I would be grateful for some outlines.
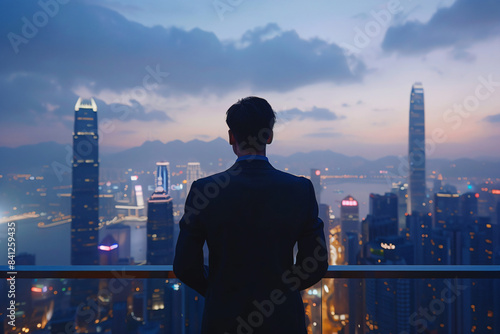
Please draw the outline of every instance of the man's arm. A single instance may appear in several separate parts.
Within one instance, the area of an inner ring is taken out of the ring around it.
[[[204,296],[207,289],[208,266],[204,266],[203,248],[206,238],[206,234],[199,217],[200,213],[203,208],[197,205],[196,198],[197,190],[195,181],[192,185],[186,200],[184,214],[179,223],[180,229],[180,233],[177,242],[173,267],[175,275],[184,283],[195,290],[199,293]]]
[[[298,251],[296,259],[295,270],[300,270],[301,273],[296,275],[300,278],[299,290],[305,289],[313,285],[323,278],[328,269],[328,255],[323,228],[324,224],[318,216],[318,207],[313,186],[311,182],[306,179],[309,194],[308,211],[308,216],[303,228],[301,235],[298,240]]]

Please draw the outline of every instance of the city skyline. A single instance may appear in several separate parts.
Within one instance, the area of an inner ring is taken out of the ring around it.
[[[67,112],[78,96],[95,96],[104,122],[101,152],[116,152],[150,140],[209,140],[228,136],[223,114],[237,99],[250,95],[259,95],[268,99],[278,114],[275,140],[268,153],[283,155],[320,149],[328,149],[351,156],[360,155],[370,159],[406,153],[407,92],[413,82],[420,81],[426,86],[428,154],[430,158],[449,158],[499,156],[498,137],[500,75],[496,62],[499,3],[489,1],[477,3],[470,0],[422,1],[415,5],[408,1],[378,1],[340,5],[323,2],[307,6],[297,1],[288,3],[284,12],[282,3],[244,2],[220,12],[211,2],[153,4],[148,1],[138,4],[124,0],[103,2],[79,1],[50,7],[42,6],[34,1],[12,4],[7,1],[1,5],[3,16],[1,49],[7,60],[0,67],[0,86],[4,87],[5,97],[1,102],[0,146],[11,147],[48,141],[67,143],[71,129],[71,115]],[[99,34],[83,27],[95,26]]]
[[[427,214],[413,210],[404,214],[405,228],[398,229],[399,210],[408,211],[398,201],[406,202],[404,179],[392,184],[392,193],[379,194],[369,193],[369,214],[363,219],[360,213],[358,200],[350,194],[339,201],[340,213],[338,217],[332,216],[329,205],[318,203],[329,241],[330,265],[368,264],[372,266],[425,264],[470,265],[484,264],[495,265],[500,257],[498,249],[500,214],[499,190],[490,189],[488,181],[480,185],[468,184],[473,192],[460,193],[455,186],[441,183],[442,179],[422,172],[423,183],[428,175],[433,181],[432,191],[423,200],[434,209]],[[121,170],[126,179],[102,182],[99,187],[98,120],[96,101],[78,98],[74,111],[74,119],[71,204],[71,264],[96,264],[98,250],[101,265],[168,264],[172,262],[175,231],[174,210],[178,210],[178,206],[166,191],[170,189],[170,163],[165,161],[155,162],[156,172],[138,177],[132,169]],[[180,282],[162,279],[135,280],[135,288],[128,291],[130,298],[118,291],[117,298],[99,299],[97,291],[102,288],[98,280],[72,280],[71,291],[60,297],[71,305],[52,315],[54,304],[46,310],[48,327],[72,324],[84,330],[98,331],[112,327],[121,332],[134,327],[153,328],[166,330],[177,328],[179,319],[192,332],[198,331],[202,303],[201,298]],[[314,328],[321,320],[320,326],[345,328],[350,333],[376,330],[409,332],[412,325],[411,317],[424,315],[411,311],[420,305],[431,305],[435,300],[435,289],[442,290],[447,283],[433,280],[370,280],[350,279],[346,284],[341,278],[322,282],[327,296],[330,291],[336,291],[318,305],[317,294],[315,287],[308,288],[302,296],[304,307],[312,309],[306,314]],[[452,333],[463,326],[484,331],[498,327],[498,321],[491,316],[499,310],[488,291],[498,289],[498,282],[488,280],[479,286],[476,281],[464,282],[469,290],[465,298],[455,304],[463,315],[456,320],[451,318],[453,311],[437,312],[435,320],[430,320],[427,326],[441,333]],[[422,140],[417,135],[424,133],[423,124],[418,124],[423,118],[423,91],[420,85],[414,84],[409,112],[415,114],[418,123],[410,121],[408,136],[410,158],[420,153],[412,149],[412,142]],[[204,175],[199,162],[187,162],[179,171],[186,185]],[[102,306],[94,322],[87,322],[79,310],[90,299]],[[327,189],[321,178],[321,169],[310,168],[310,177],[319,201],[321,192]],[[144,195],[139,177],[148,183],[153,174],[155,189],[148,201],[146,220],[140,218],[145,215]],[[26,295],[16,307],[18,311],[36,313],[36,297]],[[35,285],[23,287],[30,292],[58,291],[59,286]],[[339,314],[323,319],[318,318],[321,307],[334,308]],[[24,331],[43,327],[34,319],[22,322]],[[35,257],[41,253],[22,253],[20,257],[35,265]],[[61,202],[62,196],[58,195],[38,207],[56,207],[52,201]],[[132,244],[134,249],[147,254],[145,259],[130,255]],[[184,322],[179,312],[185,313],[190,320]],[[96,206],[102,195],[110,196]],[[45,223],[39,223],[37,228],[46,228]],[[126,256],[119,258],[122,247]],[[24,198],[20,207],[30,202]],[[52,302],[50,292],[45,302]],[[132,237],[131,224],[136,233]],[[325,202],[334,203],[329,197]],[[59,304],[54,309],[63,309]],[[32,211],[33,218],[39,217]]]
[[[312,180],[327,243],[330,265],[367,265],[383,273],[386,265],[431,265],[439,271],[446,265],[498,265],[500,261],[500,109],[500,68],[497,61],[500,45],[500,2],[492,0],[374,0],[355,3],[245,0],[142,1],[124,0],[7,0],[0,3],[0,51],[4,60],[0,65],[0,157],[0,226],[15,225],[16,265],[62,265],[77,273],[76,265],[118,265],[125,267],[172,264],[182,212],[191,213],[184,205],[191,184],[198,179],[230,167],[236,158],[227,142],[226,109],[240,98],[256,94],[268,100],[277,114],[273,143],[266,152],[273,167]],[[461,329],[484,333],[500,329],[500,305],[495,298],[500,290],[500,281],[488,277],[441,279],[432,275],[421,278],[327,278],[302,293],[310,332],[431,332],[451,334]],[[16,308],[19,330],[60,332],[69,325],[96,332],[181,332],[199,332],[204,299],[170,274],[160,279],[125,279],[117,290],[114,280],[19,280]],[[451,281],[460,292],[445,299]],[[280,215],[301,202],[290,203],[274,212]],[[4,299],[0,317],[7,331]],[[197,197],[210,201],[206,186]],[[222,194],[226,186],[218,183],[217,192]],[[9,239],[5,233],[0,235],[2,245]],[[5,279],[0,290],[7,292]]]

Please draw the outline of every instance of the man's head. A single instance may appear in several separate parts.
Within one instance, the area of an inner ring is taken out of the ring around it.
[[[226,114],[226,122],[229,127],[229,136],[230,142],[236,154],[240,153],[253,154],[265,153],[265,145],[272,143],[273,134],[272,130],[276,120],[276,116],[270,104],[264,99],[257,97],[251,96],[240,100],[229,108]]]

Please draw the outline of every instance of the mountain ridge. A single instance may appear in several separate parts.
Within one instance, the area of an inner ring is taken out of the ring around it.
[[[157,161],[169,161],[173,166],[184,165],[188,162],[199,162],[207,173],[217,172],[228,167],[234,163],[235,157],[226,140],[219,137],[212,140],[206,141],[196,139],[188,141],[174,140],[165,143],[159,140],[147,141],[138,146],[133,147],[114,153],[101,154],[100,158],[101,168],[131,168],[137,170],[154,170],[154,166]],[[283,169],[287,168],[291,172],[308,175],[311,168],[329,169],[329,173],[374,174],[387,170],[394,175],[401,175],[403,171],[407,170],[406,157],[401,157],[390,155],[372,160],[358,156],[350,156],[329,150],[315,150],[308,152],[297,152],[287,156],[273,154],[269,155],[270,160],[276,168]],[[36,144],[23,145],[15,148],[0,147],[0,173],[35,173],[44,167],[50,166],[54,161],[63,162],[71,158],[71,145],[49,141]],[[500,159],[491,159],[458,158],[454,160],[439,158],[427,159],[427,168],[450,176],[493,177],[500,177]]]

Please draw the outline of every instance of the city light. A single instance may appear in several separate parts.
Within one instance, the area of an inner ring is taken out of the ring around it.
[[[358,204],[359,203],[355,200],[342,200],[342,206],[357,206]]]
[[[110,251],[115,249],[118,248],[118,244],[114,244],[109,246],[105,245],[99,245],[99,247],[98,248],[103,251]]]

